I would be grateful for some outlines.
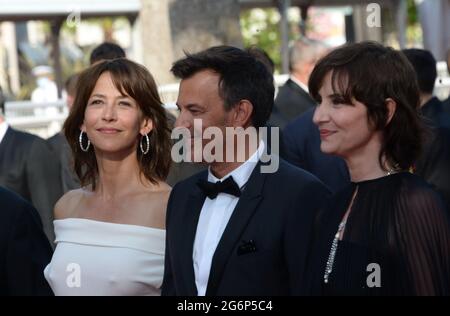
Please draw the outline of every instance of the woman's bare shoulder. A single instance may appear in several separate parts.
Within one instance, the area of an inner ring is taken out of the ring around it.
[[[149,194],[145,194],[144,198],[141,202],[142,209],[144,209],[146,226],[164,229],[165,227],[165,221],[166,211],[167,205],[171,190],[171,188],[168,184],[164,183],[159,183],[157,188],[150,191],[149,190]],[[152,212],[148,212],[149,209]]]
[[[72,217],[74,217],[74,213],[77,208],[84,197],[88,192],[86,188],[81,188],[79,189],[71,190],[66,193],[59,199],[55,205],[54,210],[54,219],[62,219]]]

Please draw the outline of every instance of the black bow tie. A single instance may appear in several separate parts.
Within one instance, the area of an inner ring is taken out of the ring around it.
[[[215,183],[202,179],[199,180],[197,184],[207,196],[211,199],[215,199],[219,193],[225,193],[236,196],[236,197],[240,197],[241,193],[240,189],[238,185],[231,176],[222,182],[218,181]]]

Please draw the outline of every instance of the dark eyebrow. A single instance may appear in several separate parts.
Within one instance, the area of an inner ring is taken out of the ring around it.
[[[107,97],[105,95],[99,94],[95,94],[91,96],[91,98],[94,97],[103,98],[101,99],[106,99]],[[123,95],[116,98],[117,99],[133,99],[129,96],[127,95]]]
[[[101,94],[95,94],[91,96],[91,98],[94,97],[104,98],[103,99],[107,97]]]
[[[123,95],[119,97],[116,98],[119,99],[133,99],[133,98],[127,95]]]
[[[350,99],[346,96],[342,94],[337,93],[333,93],[328,96],[329,99],[338,98],[340,98],[342,103],[342,104],[353,105],[354,105],[351,99]]]
[[[184,106],[184,107],[188,108],[195,107],[203,108],[202,106],[196,103],[189,103]],[[179,109],[181,106],[177,103],[176,104],[176,105]]]

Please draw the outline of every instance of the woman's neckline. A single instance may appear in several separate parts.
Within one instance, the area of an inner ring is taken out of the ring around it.
[[[91,219],[85,218],[68,217],[68,218],[54,220],[54,222],[69,221],[69,220],[74,221],[85,221],[93,223],[111,225],[115,225],[131,227],[147,229],[158,231],[165,231],[165,229],[158,228],[147,226],[132,224],[117,223],[104,221]]]
[[[370,183],[384,180],[401,175],[407,174],[410,172],[406,171],[399,171],[399,172],[388,175],[385,175],[381,177],[370,179],[358,181],[352,181],[350,182],[354,185],[358,185]]]

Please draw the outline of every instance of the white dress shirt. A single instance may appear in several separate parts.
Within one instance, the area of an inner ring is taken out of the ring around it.
[[[9,126],[7,122],[5,121],[1,123],[0,124],[0,143],[1,143],[6,133]]]
[[[195,278],[198,296],[204,296],[206,292],[211,266],[213,256],[224,231],[233,212],[240,198],[226,193],[219,193],[215,199],[206,198],[201,211],[197,227],[193,250],[193,259]],[[208,181],[213,182],[222,181],[231,176],[241,189],[246,184],[265,148],[264,142],[261,141],[256,152],[244,163],[221,179],[216,178],[209,168],[208,173]]]

